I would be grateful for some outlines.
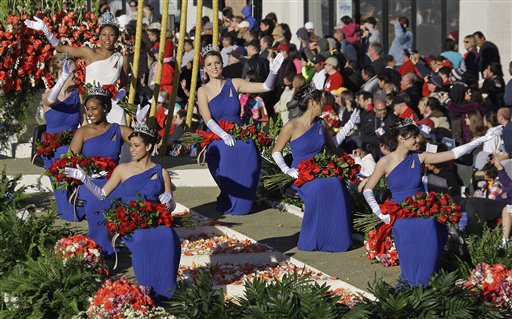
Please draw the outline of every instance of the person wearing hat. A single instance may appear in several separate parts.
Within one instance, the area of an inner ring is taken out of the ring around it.
[[[428,96],[433,93],[442,91],[444,88],[444,83],[442,77],[437,74],[433,74],[426,77],[426,85],[428,90],[428,94],[426,95],[424,93],[424,96]]]
[[[304,27],[307,31],[309,35],[309,37],[313,36],[315,33],[314,34],[315,29],[314,24],[313,22],[306,22],[304,26]]]
[[[245,21],[241,21],[237,26],[237,37],[235,43],[237,46],[241,46],[245,45],[245,41],[244,37],[245,33],[247,33],[249,29],[249,22]]]
[[[206,22],[203,27],[202,30],[202,34],[205,35],[212,35],[213,33],[213,26],[212,22]]]
[[[242,78],[246,78],[247,73],[250,71],[254,71],[256,75],[255,82],[264,82],[264,81],[268,75],[269,71],[269,61],[260,57],[259,55],[260,51],[260,45],[258,40],[253,40],[246,46],[248,58],[244,63],[244,66],[242,74]]]
[[[407,95],[403,93],[400,93],[394,97],[390,106],[393,110],[395,115],[402,119],[412,118],[416,122],[418,121],[417,117],[413,110],[408,106],[409,102],[409,99]]]
[[[326,71],[324,67],[325,61],[326,60],[324,56],[318,54],[313,56],[311,63],[314,65],[315,73],[312,79],[312,81],[317,89],[319,90],[323,90],[325,85],[326,79]]]
[[[255,18],[253,17],[252,12],[252,6],[248,5],[249,6],[244,7],[241,12],[244,18],[244,21],[249,23],[248,29],[252,31],[258,31],[258,24]]]
[[[247,51],[243,46],[239,46],[234,50],[228,53],[229,60],[229,64],[223,66],[222,74],[226,78],[242,78],[242,72],[243,72],[245,56],[247,55]]]
[[[338,61],[336,57],[330,57],[325,61],[324,68],[328,77],[324,86],[324,90],[330,92],[339,88],[343,86],[344,82],[343,78],[341,74],[337,69],[338,65]]]

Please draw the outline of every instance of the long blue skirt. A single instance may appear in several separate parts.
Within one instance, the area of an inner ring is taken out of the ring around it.
[[[305,205],[304,216],[297,246],[301,250],[310,251],[343,252],[348,251],[351,245],[352,233],[350,195],[344,183],[338,177],[330,177],[328,178],[317,178],[304,184],[300,187],[296,188]]]
[[[144,229],[140,229],[133,232],[131,237],[123,237],[124,242],[132,254],[132,261],[135,275],[139,285],[152,287],[157,298],[169,298],[174,294],[176,287],[176,280],[181,254],[181,250],[180,241],[174,229],[162,226],[156,228]]]
[[[208,147],[206,154],[206,160],[209,170],[220,189],[221,193],[217,200],[217,210],[226,214],[239,215],[244,215],[250,213],[256,193],[261,169],[261,157],[255,145],[252,141],[248,142],[237,140],[233,147],[228,146],[221,140],[217,140],[212,142]]]
[[[439,223],[435,220],[431,218],[426,219],[421,217],[416,218],[396,219],[392,229],[401,267],[401,280],[404,280],[412,286],[418,286],[421,284],[426,288],[431,277],[439,268],[448,234],[446,226]]]

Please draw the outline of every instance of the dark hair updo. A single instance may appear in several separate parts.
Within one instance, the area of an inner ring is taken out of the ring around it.
[[[135,131],[135,130],[129,135],[128,139],[131,140],[132,137],[137,137],[141,138],[144,144],[147,145],[151,145],[151,147],[149,151],[150,155],[152,153],[155,145],[156,145],[157,141],[157,135],[154,137],[150,135],[140,131]]]
[[[299,88],[297,91],[294,95],[293,99],[297,101],[298,101],[298,105],[299,109],[303,112],[307,111],[309,102],[311,100],[321,103],[322,97],[322,91],[316,89],[312,90],[310,85],[306,84]]]
[[[88,95],[84,103],[86,105],[89,100],[93,98],[99,101],[103,109],[104,108],[108,114],[110,111],[112,107],[112,102],[111,98],[103,95]]]
[[[404,138],[409,138],[414,136],[418,136],[420,133],[419,127],[413,124],[404,125],[404,120],[397,120],[390,130],[390,137],[387,142],[387,144],[391,151],[395,151],[398,145],[398,137],[400,136]]]

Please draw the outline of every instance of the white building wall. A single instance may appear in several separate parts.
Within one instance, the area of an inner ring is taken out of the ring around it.
[[[506,82],[510,77],[508,70],[508,65],[512,58],[512,1],[494,0],[483,1],[467,0],[460,0],[460,22],[459,45],[462,54],[464,54],[464,45],[463,41],[465,36],[473,33],[476,31],[480,31],[485,35],[486,39],[496,44],[499,50]]]

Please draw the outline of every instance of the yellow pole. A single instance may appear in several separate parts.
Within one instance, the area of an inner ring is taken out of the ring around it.
[[[199,69],[199,58],[201,46],[201,42],[202,16],[202,12],[203,0],[197,0],[197,5],[196,26],[194,42],[194,53],[191,84],[190,93],[188,103],[186,123],[189,130],[191,128],[193,111],[195,103],[195,98],[197,82],[197,76]]]
[[[158,153],[165,156],[166,154],[167,147],[170,129],[173,117],[174,107],[176,100],[179,84],[180,73],[183,53],[184,42],[185,38],[187,18],[188,0],[182,0],[180,15],[180,24],[178,46],[176,53],[176,65],[174,73],[173,84],[173,88],[170,100],[170,103],[167,116],[162,145]]]
[[[156,113],[156,109],[157,101],[160,90],[160,86],[163,66],[162,65],[163,61],[166,42],[167,25],[168,9],[169,0],[163,0],[163,6],[162,11],[163,13],[161,23],[160,43],[159,50],[157,65],[156,81],[154,89],[151,107],[149,115],[150,118],[154,118]]]
[[[219,18],[218,14],[219,8],[218,0],[213,0],[212,4],[213,16],[212,20],[213,26],[213,28],[212,45],[217,46],[219,42],[218,40],[219,34],[219,24],[218,22]]]
[[[138,80],[138,69],[139,65],[141,41],[142,33],[143,6],[143,0],[138,0],[137,22],[136,29],[136,34],[134,51],[134,55],[132,71],[132,78],[130,84],[130,88],[128,100],[128,103],[134,104],[135,97]],[[129,127],[131,119],[129,115],[126,115],[127,124]]]

